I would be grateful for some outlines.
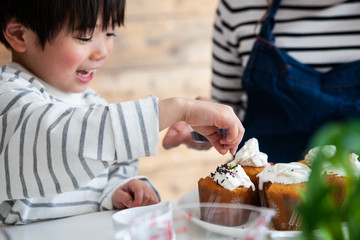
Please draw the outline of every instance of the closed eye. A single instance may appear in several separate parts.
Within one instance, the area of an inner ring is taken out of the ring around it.
[[[116,37],[116,34],[114,33],[107,33],[106,36],[109,37]]]
[[[77,39],[83,42],[90,42],[92,39],[92,37],[85,38],[79,37]]]

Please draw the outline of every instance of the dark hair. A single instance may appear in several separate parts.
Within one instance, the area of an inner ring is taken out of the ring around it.
[[[40,46],[44,47],[47,42],[51,42],[65,26],[70,32],[77,31],[82,35],[94,31],[98,17],[101,16],[104,30],[110,26],[114,28],[120,26],[124,25],[125,5],[125,0],[2,0],[0,10],[0,40],[8,49],[10,47],[3,34],[7,23],[12,19],[14,19],[36,33],[39,39]]]

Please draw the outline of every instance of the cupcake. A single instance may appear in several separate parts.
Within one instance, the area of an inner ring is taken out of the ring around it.
[[[305,185],[308,180],[311,170],[307,165],[296,162],[291,163],[280,163],[268,166],[258,175],[259,179],[259,189],[261,194],[263,194],[262,203],[263,206],[272,208],[276,211],[276,215],[272,219],[274,228],[277,230],[300,230],[301,222],[297,212],[295,210],[296,205],[301,202],[300,192],[305,189]]]
[[[341,205],[345,199],[346,173],[344,169],[339,167],[335,166],[329,162],[326,162],[323,167],[323,172],[326,176],[327,181],[334,186],[334,195],[333,193],[335,203]],[[360,163],[358,160],[358,155],[354,153],[350,153],[348,156],[349,165],[357,172],[360,172]],[[320,149],[319,147],[316,147],[309,150],[309,151],[305,156],[304,160],[310,167],[313,160],[314,160]],[[336,152],[336,146],[332,145],[326,145],[321,148],[322,153],[328,158],[335,156]]]
[[[228,164],[224,164],[216,168],[218,169],[205,178],[201,178],[198,182],[199,199],[201,203],[212,203],[241,204],[251,204],[253,192],[255,191],[255,187],[240,165]],[[247,220],[248,215],[244,212],[240,213],[229,212],[228,216],[224,216],[223,214],[216,214],[216,211],[210,207],[201,208],[201,216],[202,220],[213,223],[220,224],[226,226],[235,226],[241,224]]]
[[[311,149],[310,149],[306,155],[305,154],[304,160],[299,161],[311,167],[312,162],[315,158],[318,153],[319,149],[319,147],[315,147]],[[334,156],[336,152],[336,146],[332,145],[326,145],[322,147],[322,152],[326,157],[330,158]]]
[[[265,167],[265,166],[269,165],[268,158],[267,154],[260,152],[259,147],[258,141],[256,138],[252,138],[245,142],[244,146],[237,152],[232,163],[240,164],[255,186],[256,190],[253,195],[252,204],[255,205],[260,206],[260,201],[259,197],[258,188],[259,182],[257,176]]]

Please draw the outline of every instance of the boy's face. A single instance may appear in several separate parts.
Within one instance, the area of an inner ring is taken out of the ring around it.
[[[76,93],[84,91],[87,88],[95,73],[103,64],[105,60],[113,50],[113,42],[114,32],[111,28],[103,32],[100,24],[94,31],[92,35],[81,36],[77,33],[70,33],[63,29],[54,40],[46,44],[43,50],[37,40],[35,33],[28,40],[28,46],[27,50],[19,60],[18,62],[24,66],[28,70],[41,79],[62,91]]]

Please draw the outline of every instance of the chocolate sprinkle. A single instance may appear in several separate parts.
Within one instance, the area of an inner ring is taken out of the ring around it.
[[[227,165],[229,164],[225,164],[218,166],[215,172],[210,174],[210,176],[213,180],[215,176],[215,173],[223,174],[225,175],[227,174],[233,177],[235,177],[235,176],[234,172],[238,172],[237,167],[238,166],[233,164]]]

